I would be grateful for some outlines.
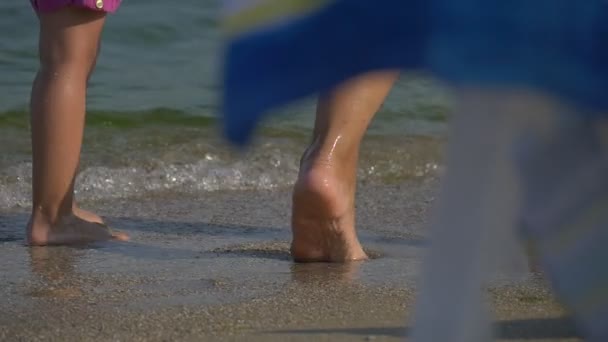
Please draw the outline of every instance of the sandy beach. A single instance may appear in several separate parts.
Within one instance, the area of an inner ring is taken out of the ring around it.
[[[364,245],[372,257],[371,261],[346,265],[318,264],[293,264],[288,254],[290,199],[289,190],[208,192],[204,197],[162,196],[83,203],[85,207],[96,207],[113,227],[127,231],[133,239],[128,243],[108,243],[78,248],[54,247],[27,248],[23,246],[23,231],[28,212],[17,208],[0,213],[0,257],[4,261],[0,267],[0,341],[359,341],[401,341],[407,334],[421,258],[428,245],[426,221],[437,190],[437,179],[430,178],[422,182],[404,182],[392,185],[361,185],[358,197],[358,224]],[[502,341],[578,341],[575,329],[538,274],[519,267],[505,267],[487,291],[495,311],[497,338]]]
[[[0,27],[4,32],[0,56],[0,254],[0,341],[401,341],[408,336],[422,258],[429,245],[427,222],[444,165],[442,156],[453,99],[443,85],[423,74],[404,73],[380,109],[366,135],[358,168],[357,228],[371,261],[350,264],[294,264],[289,256],[291,189],[298,174],[300,157],[310,141],[316,102],[314,97],[280,111],[284,114],[267,121],[246,153],[228,149],[218,129],[221,60],[218,53],[223,46],[217,2],[204,0],[180,1],[177,7],[160,0],[124,1],[119,13],[107,17],[100,57],[87,93],[87,121],[81,163],[75,189],[79,205],[102,215],[114,229],[127,231],[132,241],[79,247],[25,248],[24,232],[31,204],[32,164],[29,100],[34,78],[39,67],[37,17],[27,1],[0,1]],[[502,341],[578,341],[576,331],[540,276],[525,263],[507,263],[497,268],[487,293],[496,314],[496,336]]]

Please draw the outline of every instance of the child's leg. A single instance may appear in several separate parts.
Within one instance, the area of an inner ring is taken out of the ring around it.
[[[28,243],[32,245],[61,244],[68,244],[115,238],[126,239],[125,234],[113,234],[104,225],[100,224],[101,220],[97,215],[75,208],[73,189],[78,166],[84,126],[87,81],[94,67],[98,51],[101,32],[105,18],[105,13],[72,7],[65,7],[56,11],[39,13],[40,25],[40,68],[33,85],[31,101],[31,116],[33,159],[33,207],[32,214],[28,227]]]

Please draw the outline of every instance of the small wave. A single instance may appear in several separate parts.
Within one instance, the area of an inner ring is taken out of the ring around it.
[[[156,193],[195,193],[224,190],[265,190],[292,186],[297,176],[300,156],[307,144],[311,130],[291,127],[266,127],[260,130],[259,139],[244,153],[235,153],[208,128],[195,127],[208,125],[210,118],[193,118],[185,113],[181,119],[179,113],[168,114],[163,110],[142,113],[140,118],[106,112],[93,115],[100,125],[109,120],[114,125],[145,125],[134,129],[129,128],[117,132],[115,128],[89,127],[82,156],[82,168],[76,182],[76,192],[79,200],[94,200],[146,196]],[[367,135],[361,151],[358,175],[360,181],[383,184],[399,182],[406,179],[430,177],[440,171],[442,139],[430,136],[380,135],[374,133]],[[29,145],[29,135],[20,128],[3,128],[5,143],[0,148],[0,186],[0,208],[30,205],[31,177],[31,152]],[[6,114],[0,117],[0,127],[4,123],[10,125],[24,113]],[[171,123],[184,126],[170,128]]]
[[[141,196],[167,192],[192,194],[225,190],[267,190],[292,186],[297,176],[298,168],[297,159],[287,155],[264,159],[249,158],[242,161],[224,161],[213,155],[207,155],[204,159],[194,163],[183,164],[158,162],[152,168],[148,165],[121,167],[92,166],[83,169],[77,177],[75,193],[79,200],[89,201]],[[368,182],[385,183],[414,178],[423,178],[437,174],[441,167],[436,162],[416,163],[399,163],[394,160],[379,161],[363,163],[359,170],[359,180]],[[31,191],[31,163],[22,163],[2,171],[0,175],[0,208],[23,207],[31,205],[30,195]]]
[[[297,164],[290,158],[278,157],[264,161],[254,161],[248,160],[233,162],[225,162],[212,155],[208,155],[196,163],[185,164],[157,163],[154,167],[144,166],[136,166],[112,168],[102,166],[88,167],[81,171],[77,178],[75,193],[80,200],[94,200],[129,197],[158,192],[168,191],[186,193],[227,190],[271,189],[292,184],[297,172]],[[31,170],[31,163],[23,163],[5,170],[0,177],[0,207],[30,206]]]

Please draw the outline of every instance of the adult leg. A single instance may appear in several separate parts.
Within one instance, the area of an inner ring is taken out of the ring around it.
[[[326,94],[321,95],[318,103],[315,125],[312,142],[301,159],[299,176],[294,188],[293,196],[292,223],[293,238],[291,251],[295,261],[304,262],[314,262],[318,261],[341,262],[366,259],[367,257],[360,244],[355,229],[355,197],[357,168],[360,144],[371,120],[384,101],[398,76],[396,71],[386,71],[365,74],[348,81]]]

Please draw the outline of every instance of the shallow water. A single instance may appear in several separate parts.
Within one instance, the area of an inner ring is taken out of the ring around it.
[[[411,182],[393,186],[363,186],[359,199],[358,221],[361,239],[372,260],[344,265],[321,264],[293,264],[289,254],[289,191],[221,191],[209,193],[205,196],[168,194],[134,200],[130,199],[93,201],[112,227],[126,231],[133,241],[126,243],[102,243],[78,248],[62,247],[27,248],[23,246],[23,228],[27,219],[27,212],[15,209],[0,214],[2,237],[0,244],[0,257],[5,261],[0,267],[7,293],[25,298],[76,296],[86,297],[118,291],[122,287],[139,291],[136,297],[129,301],[136,306],[148,301],[148,294],[164,297],[157,305],[194,305],[228,303],[262,295],[267,290],[280,289],[294,282],[303,283],[349,284],[366,287],[410,288],[415,286],[422,255],[429,245],[426,223],[428,209],[434,198],[437,181]],[[534,274],[527,270],[527,265],[516,265],[510,269],[504,268],[495,273],[496,281],[505,280],[518,282],[534,278]]]
[[[244,154],[228,149],[218,133],[218,80],[220,49],[216,2],[185,0],[172,7],[159,0],[125,0],[119,12],[108,17],[103,39],[103,48],[88,94],[88,115],[81,173],[77,183],[78,198],[85,200],[146,196],[157,192],[190,193],[236,189],[270,189],[290,186],[294,180],[300,155],[309,141],[314,114],[314,98],[280,110],[282,114],[267,122],[261,130],[255,145]],[[450,101],[445,91],[434,82],[420,75],[403,75],[373,123],[363,147],[360,174],[362,181],[383,184],[435,175],[441,164],[440,153]],[[27,1],[5,1],[0,4],[0,141],[0,208],[29,205],[31,155],[29,139],[27,104],[32,80],[37,68],[37,20]]]
[[[23,230],[28,211],[18,208],[0,212],[0,257],[4,261],[0,266],[0,340],[118,340],[151,341],[174,340],[265,341],[306,340],[350,341],[357,340],[400,341],[406,333],[405,320],[412,307],[421,260],[429,245],[426,219],[436,194],[437,181],[427,177],[426,181],[412,180],[389,186],[362,185],[358,201],[358,226],[364,246],[372,257],[370,261],[341,265],[320,263],[295,265],[289,258],[289,190],[217,191],[200,194],[158,194],[137,199],[116,199],[85,201],[84,206],[94,205],[113,227],[128,232],[133,240],[128,243],[106,243],[88,246],[27,248],[23,246]],[[499,317],[498,334],[506,340],[578,341],[570,322],[562,318],[563,311],[553,300],[538,275],[523,265],[496,268],[490,294]]]

